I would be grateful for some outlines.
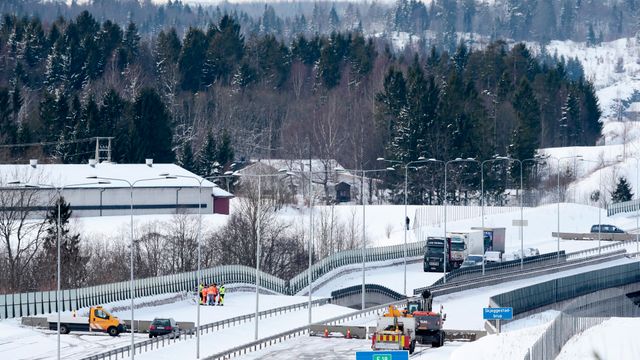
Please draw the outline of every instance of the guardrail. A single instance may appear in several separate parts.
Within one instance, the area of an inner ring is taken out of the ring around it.
[[[559,262],[560,264],[580,261],[581,259],[592,258],[599,255],[609,253],[625,247],[625,243],[614,243],[597,248],[593,248],[569,253],[560,250],[560,259],[558,262],[557,253],[548,253],[537,256],[527,257],[523,260],[524,270],[533,270],[554,265]],[[498,276],[502,274],[509,274],[520,270],[520,259],[499,263],[491,263],[485,264],[485,275],[482,274],[482,266],[478,265],[466,268],[455,269],[446,275],[446,284],[471,280],[489,276]],[[417,295],[429,287],[414,289],[414,295]],[[436,281],[432,286],[444,285],[444,282],[442,278]]]
[[[61,291],[61,311],[79,310],[80,308],[129,299],[129,281]],[[8,294],[0,295],[0,319],[27,316],[57,312],[57,299],[54,291],[14,294]],[[140,297],[180,291],[190,291],[196,288],[198,274],[194,271],[184,273],[134,280],[135,297]],[[255,268],[239,265],[225,265],[203,270],[203,280],[206,284],[214,282],[228,284],[238,283],[255,284]],[[308,287],[308,271],[305,270],[290,280],[284,280],[272,275],[262,272],[260,276],[260,287],[273,292],[289,295],[293,295]],[[330,272],[343,266],[362,263],[362,251],[358,249],[340,252],[321,260],[312,266],[312,282]],[[365,250],[365,262],[373,262],[404,258],[404,244],[383,247],[369,248]],[[426,242],[417,242],[407,244],[407,257],[421,256]]]
[[[399,300],[407,298],[406,296],[384,286],[376,284],[365,284],[365,293],[376,293],[384,295],[395,300]],[[355,285],[348,287],[344,288],[331,292],[331,298],[333,301],[350,296],[357,294],[361,294],[362,290],[362,285]]]
[[[607,216],[611,216],[619,213],[630,212],[635,212],[639,210],[640,204],[640,199],[636,199],[628,201],[607,205]]]
[[[230,359],[244,355],[248,353],[262,349],[274,344],[280,343],[297,336],[308,334],[310,330],[310,325],[306,325],[288,331],[270,336],[239,346],[226,350],[204,358],[206,360],[215,360]],[[343,315],[311,324],[312,325],[332,325],[346,322],[355,319],[369,316],[373,314],[378,315],[386,310],[390,304],[402,308],[407,304],[403,301],[398,301],[361,310],[345,315]]]
[[[196,328],[188,330],[181,330],[179,339],[172,336],[174,335],[165,335],[138,342],[133,345],[137,355],[147,351],[157,349],[176,342],[193,338],[196,334]],[[244,315],[222,320],[207,324],[201,325],[200,330],[201,335],[222,328],[234,326],[238,324],[248,322],[255,318],[255,314]],[[93,360],[116,359],[130,357],[131,346],[124,346],[106,352],[82,358],[82,360]],[[263,311],[258,313],[259,319],[265,318],[284,313],[294,311],[308,307],[308,302],[295,304]],[[312,301],[312,306],[321,306],[330,303],[330,299],[325,298]]]
[[[552,280],[517,289],[491,297],[490,301],[501,307],[506,306],[512,307],[514,316],[521,313],[586,294],[611,287],[624,285],[640,281],[640,261],[601,269],[595,270]]]

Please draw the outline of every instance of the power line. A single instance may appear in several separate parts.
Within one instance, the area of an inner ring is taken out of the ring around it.
[[[0,148],[21,147],[43,146],[58,145],[64,145],[78,143],[88,142],[95,141],[98,137],[93,137],[91,138],[79,139],[67,141],[57,142],[39,142],[35,143],[17,144],[0,144]]]

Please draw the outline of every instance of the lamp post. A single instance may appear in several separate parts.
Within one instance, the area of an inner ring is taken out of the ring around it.
[[[56,230],[57,252],[57,275],[56,298],[57,322],[57,359],[61,360],[61,350],[60,331],[61,317],[60,310],[61,306],[60,302],[61,294],[61,208],[62,194],[65,188],[87,185],[102,184],[109,184],[108,181],[71,184],[59,186],[48,184],[37,184],[35,185],[24,183],[20,181],[14,181],[7,183],[14,185],[22,185],[31,188],[44,188],[55,189],[57,193],[57,220],[56,224],[57,228]]]
[[[257,202],[256,223],[256,284],[255,288],[256,292],[255,321],[255,331],[254,336],[256,341],[258,338],[259,306],[259,293],[260,271],[260,259],[261,249],[260,245],[261,233],[261,182],[262,177],[273,177],[282,175],[284,173],[288,174],[287,169],[279,169],[277,173],[267,174],[248,174],[236,172],[231,174],[235,176],[248,177],[258,177],[258,197]]]
[[[602,191],[602,175],[603,169],[598,169],[599,177],[599,186],[598,193],[599,191],[598,202],[600,203],[598,206],[599,209],[598,214],[598,253],[601,254],[601,229],[602,225],[601,220],[602,200],[604,195]],[[579,158],[579,161],[595,163],[596,164],[600,164],[600,162],[592,160],[585,159],[583,158]]]
[[[138,182],[161,180],[166,179],[166,177],[139,179],[132,182],[126,179],[95,176],[88,176],[87,179],[93,179],[111,181],[120,181],[128,184],[130,189],[130,247],[131,245],[130,254],[130,286],[131,308],[131,359],[133,360],[135,355],[134,309],[134,299],[135,295],[134,282],[134,254],[135,248],[134,241],[133,212],[133,188]]]
[[[462,162],[473,162],[478,163],[478,160],[471,158],[456,158],[448,161],[431,158],[426,160],[426,162],[431,162],[442,163],[444,167],[444,194],[443,198],[444,216],[444,241],[443,264],[443,283],[447,284],[446,283],[447,263],[448,254],[447,231],[447,169],[449,163]]]
[[[366,305],[365,300],[365,278],[366,250],[366,231],[365,222],[366,218],[365,214],[365,205],[366,203],[364,199],[365,198],[364,189],[364,181],[366,173],[370,173],[390,171],[395,171],[394,167],[388,167],[384,169],[360,170],[361,174],[361,199],[363,223],[362,230],[362,246],[361,250],[362,260],[362,275],[361,298],[361,309],[364,310]],[[336,168],[336,171],[341,172],[349,171],[354,173],[359,170],[348,170],[341,168]],[[405,260],[406,258],[406,246],[405,248]],[[406,275],[406,267],[405,269],[405,277]],[[406,285],[406,278],[405,283]]]
[[[202,222],[202,217],[201,208],[202,200],[201,196],[202,192],[202,185],[205,180],[209,179],[222,178],[233,175],[233,171],[227,171],[222,175],[206,177],[183,175],[178,175],[166,173],[159,174],[160,177],[167,179],[186,178],[195,180],[198,184],[198,221],[197,244],[197,287],[199,287],[202,282],[201,267],[201,244]],[[196,337],[196,358],[200,359],[200,298],[195,302],[198,304],[197,308]]]
[[[481,222],[483,243],[482,246],[483,252],[482,257],[483,255],[482,268],[482,274],[485,275],[485,257],[484,238],[485,225],[484,222],[484,209],[485,205],[484,186],[484,178],[483,174],[484,164],[488,162],[493,162],[498,159],[488,159],[481,162],[481,218]]]
[[[404,233],[404,254],[403,258],[404,274],[404,294],[408,296],[407,289],[407,233],[408,229],[407,228],[406,219],[408,218],[407,213],[408,186],[408,169],[411,165],[421,163],[428,162],[425,158],[421,156],[418,160],[406,162],[395,160],[385,159],[380,157],[375,160],[379,161],[383,161],[396,164],[402,165],[404,168],[404,219],[403,223]]]
[[[635,190],[636,200],[636,204],[634,204],[636,208],[636,242],[637,248],[636,252],[640,255],[640,192],[639,194],[640,188],[640,158],[636,157],[629,157],[636,161],[636,185]],[[618,160],[624,160],[623,156],[618,155]]]
[[[557,198],[558,196],[557,203],[557,240],[557,264],[560,260],[560,203],[561,199],[560,182],[560,176],[561,172],[560,165],[560,161],[566,159],[571,159],[582,158],[582,155],[574,155],[576,156],[556,157],[547,157],[556,160],[557,164]]]
[[[506,156],[499,156],[495,158],[498,160],[506,160],[510,162],[518,162],[520,166],[520,227],[519,235],[521,244],[520,261],[521,269],[523,269],[524,256],[523,241],[523,160],[513,158]],[[527,160],[532,160],[530,159],[524,159]]]

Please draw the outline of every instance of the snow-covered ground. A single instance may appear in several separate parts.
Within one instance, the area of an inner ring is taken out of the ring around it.
[[[640,318],[613,318],[598,325],[586,330],[581,334],[575,336],[568,341],[557,358],[557,360],[590,359],[636,359],[640,358],[640,344],[637,340],[637,335],[640,328]]]
[[[548,327],[550,322],[557,316],[558,312],[554,311],[548,311],[533,315],[527,318],[515,321],[503,327],[503,332],[499,334],[485,336],[473,342],[466,344],[452,352],[448,359],[453,360],[464,360],[473,359],[484,360],[507,359],[523,359],[528,349]]]
[[[0,321],[0,354],[8,355],[12,359],[48,359],[55,358],[57,343],[55,331],[33,328],[20,325],[20,319],[8,319]],[[92,333],[73,332],[67,335],[61,335],[61,354],[64,359],[75,359],[129,345],[130,341],[130,334],[126,334],[116,337],[112,337],[102,333]],[[211,306],[201,306],[201,323],[205,324],[247,314],[253,314],[255,310],[255,293],[247,292],[228,292],[225,297],[225,307]],[[172,317],[178,321],[188,321],[195,322],[197,309],[191,300],[181,300],[171,304],[156,306],[148,306],[135,310],[135,319],[146,320],[151,320],[156,317]],[[261,294],[259,303],[261,311],[298,303],[305,303],[309,298],[290,296]],[[321,316],[325,313],[329,317],[354,310],[340,307],[333,306],[320,310],[314,307],[314,316]],[[136,304],[147,303],[153,300],[160,300],[177,296],[174,294],[165,294],[137,299]],[[104,304],[107,309],[129,305],[127,300]],[[122,319],[130,319],[130,310],[126,309],[113,313]],[[308,314],[308,310],[302,309],[296,312],[301,321],[306,321]],[[267,319],[260,319],[261,329],[266,329],[272,327]],[[148,339],[146,334],[136,334],[136,342]],[[82,315],[85,310],[80,310],[78,314]],[[254,334],[248,329],[246,334]],[[282,314],[274,319],[282,318]]]

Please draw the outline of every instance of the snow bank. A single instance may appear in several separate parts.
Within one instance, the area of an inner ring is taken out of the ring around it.
[[[465,360],[472,359],[476,360],[515,359],[520,359],[524,358],[528,348],[534,343],[547,328],[552,320],[558,313],[554,311],[549,311],[534,315],[524,319],[515,321],[504,328],[504,332],[494,335],[489,335],[467,344],[453,351],[449,360]]]
[[[566,343],[556,360],[590,359],[636,359],[640,358],[640,344],[637,340],[638,329],[640,329],[640,318],[613,318],[602,323],[601,325],[595,326],[572,338]]]

